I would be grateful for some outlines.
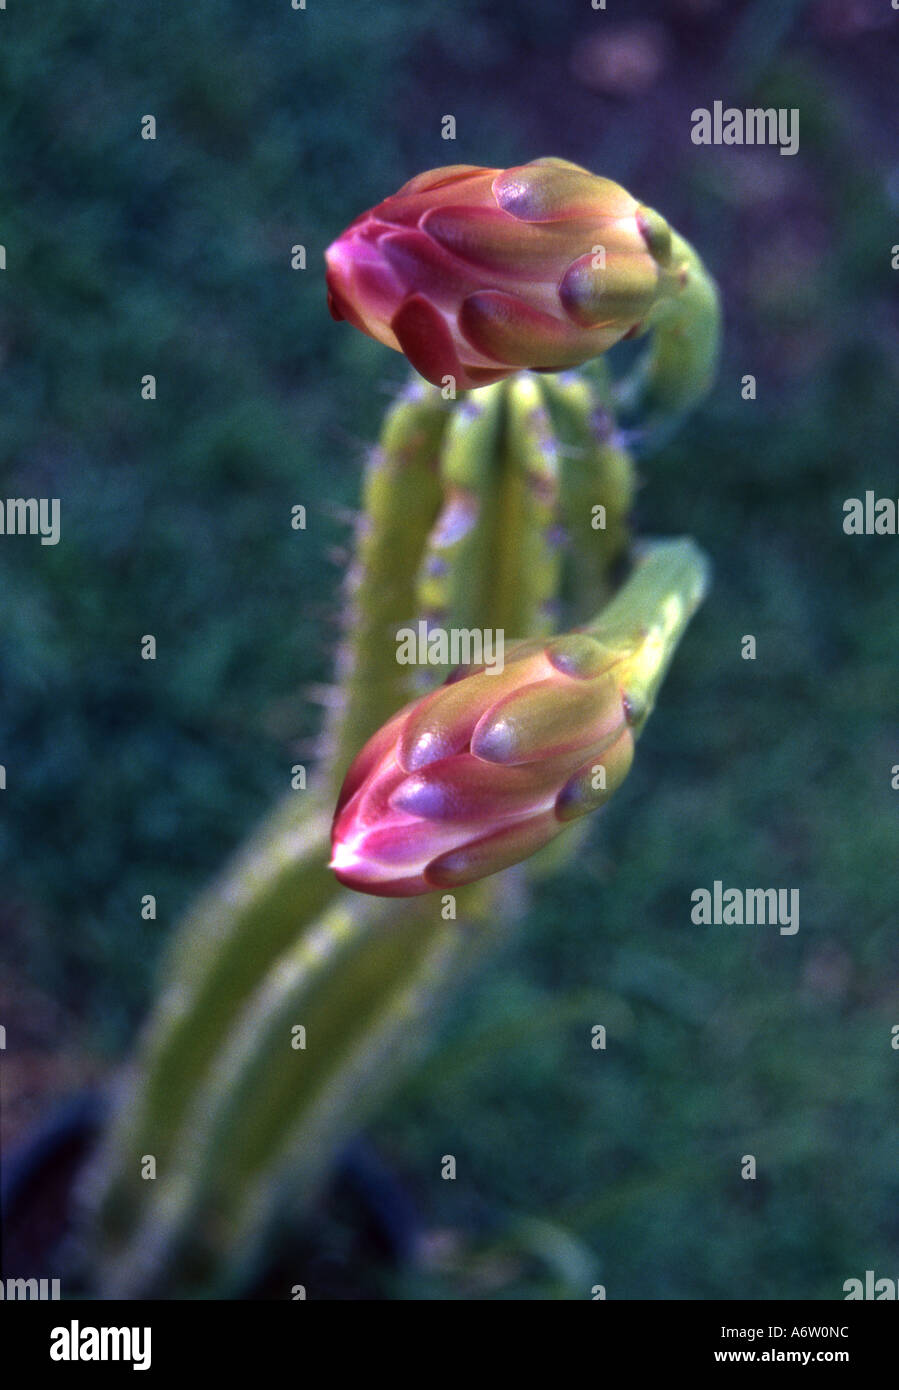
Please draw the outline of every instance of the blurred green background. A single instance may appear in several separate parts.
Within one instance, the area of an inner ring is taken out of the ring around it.
[[[51,0],[0,14],[0,243],[0,433],[4,495],[61,498],[62,543],[5,537],[0,545],[0,759],[4,764],[1,921],[8,948],[1,1017],[28,1045],[4,1060],[6,1140],[17,1138],[60,1096],[106,1073],[127,1053],[151,1000],[159,954],[182,909],[279,794],[320,723],[308,687],[329,679],[348,526],[364,454],[405,363],[326,314],[321,252],[352,218],[423,168],[456,161],[505,166],[552,152],[621,181],[693,241],[722,285],[727,322],[726,353],[714,395],[663,453],[642,460],[637,524],[644,534],[693,534],[715,561],[715,588],[679,652],[631,775],[572,867],[541,886],[511,946],[462,993],[430,1057],[369,1131],[431,1230],[429,1271],[403,1272],[354,1246],[351,1215],[325,1209],[304,1237],[336,1295],[429,1298],[584,1298],[595,1281],[626,1298],[840,1298],[847,1277],[899,1274],[898,1054],[889,1043],[899,1012],[897,841],[899,539],[843,535],[844,498],[899,495],[896,282],[889,255],[899,239],[896,73],[898,16],[884,3],[644,3],[593,11],[588,2],[309,0],[307,10],[199,0],[186,10]],[[800,153],[692,146],[690,112],[714,102],[800,108]],[[689,894],[713,884],[799,888],[800,931],[691,925]],[[142,923],[137,904],[156,893],[160,920]],[[139,638],[156,634],[158,661],[139,660]],[[459,1180],[440,1181],[442,1154],[457,1155]],[[758,1181],[740,1180],[740,1157],[756,1155]],[[591,1024],[607,1025],[608,1049],[590,1049]],[[306,244],[308,270],[290,270],[292,244]],[[308,506],[307,532],[289,527],[294,503]],[[140,399],[143,374],[157,375],[158,400]],[[758,400],[740,399],[745,372],[758,377]],[[442,115],[456,115],[456,143],[440,139]],[[741,660],[741,636],[752,633],[758,660]],[[139,138],[146,113],[157,118],[156,142]]]

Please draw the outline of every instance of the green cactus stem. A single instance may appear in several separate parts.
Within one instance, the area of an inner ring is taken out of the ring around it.
[[[414,380],[387,413],[379,445],[369,460],[356,557],[348,582],[351,632],[340,652],[341,702],[324,736],[330,750],[318,788],[288,796],[218,881],[191,910],[175,936],[160,1001],[143,1039],[140,1080],[120,1111],[108,1141],[104,1168],[115,1175],[104,1188],[100,1220],[111,1246],[129,1227],[135,1206],[145,1199],[148,1188],[130,1157],[134,1151],[152,1154],[160,1166],[168,1161],[189,1105],[230,1025],[265,972],[295,938],[304,918],[314,918],[340,891],[327,867],[330,818],[342,771],[360,742],[409,695],[406,670],[385,657],[392,627],[415,613],[414,581],[422,547],[441,500],[435,459],[449,411],[440,391]]]
[[[236,1287],[284,1192],[306,1200],[317,1190],[333,1156],[421,1042],[437,1004],[500,931],[495,885],[475,885],[456,894],[456,919],[444,921],[439,903],[373,902],[341,889],[325,866],[322,799],[312,792],[304,816],[286,806],[188,917],[179,933],[163,1001],[148,1030],[131,1098],[118,1113],[99,1182],[101,1287],[108,1296],[138,1296],[175,1286],[186,1293]],[[331,757],[325,783],[365,729],[402,702],[408,672],[396,663],[395,628],[409,613],[429,525],[433,529],[441,489],[460,484],[460,453],[448,448],[448,472],[432,467],[447,417],[439,393],[419,388],[393,412],[369,476],[352,593],[353,625],[340,676],[346,699],[329,734]],[[478,449],[491,506],[479,513],[476,528],[484,557],[519,544],[536,568],[539,584],[507,585],[493,610],[495,625],[514,631],[541,626],[555,571],[545,556],[551,500],[539,431],[545,425],[531,384],[517,398],[514,428],[507,432],[503,399],[496,433]],[[467,555],[449,555],[445,621],[455,627],[482,609],[493,583],[486,557],[474,585]],[[308,1028],[309,1048],[293,1050],[287,1023]],[[403,484],[425,490],[419,506],[402,505]],[[154,1156],[158,1175],[153,1183],[141,1179],[141,1157]],[[511,512],[498,504],[523,488]]]
[[[286,1210],[296,1210],[315,1196],[340,1145],[363,1123],[393,1079],[425,1046],[437,1007],[448,986],[467,971],[499,930],[496,922],[471,929],[476,919],[485,917],[492,890],[479,885],[456,897],[459,918],[445,920],[439,903],[389,903],[345,892],[305,928],[262,981],[226,1036],[207,1083],[198,1089],[177,1149],[158,1178],[130,1240],[105,1262],[103,1291],[106,1297],[148,1297],[161,1291],[228,1296],[252,1275],[256,1258]]]
[[[386,415],[379,444],[369,459],[364,483],[362,516],[357,530],[356,553],[347,581],[346,638],[339,649],[336,672],[341,698],[326,728],[323,743],[324,762],[330,773],[329,795],[332,801],[348,764],[360,745],[411,695],[410,670],[395,661],[395,629],[416,619],[419,609],[416,587],[426,539],[431,532],[444,496],[437,465],[442,440],[450,417],[450,402],[437,390],[415,377]],[[465,408],[464,398],[451,410],[454,421]]]
[[[708,561],[691,539],[681,539],[648,543],[639,550],[635,569],[614,599],[585,630],[612,651],[624,653],[627,670],[626,694],[629,706],[629,721],[637,734],[641,731],[653,707],[671,661],[686,628],[706,594],[710,575]]]
[[[573,623],[583,620],[612,595],[618,570],[626,556],[630,538],[628,521],[636,489],[634,465],[616,434],[605,394],[585,373],[570,373],[538,378],[559,443],[561,458],[560,512],[568,543],[568,574],[564,591]]]
[[[636,424],[637,438],[643,443],[659,444],[706,395],[713,384],[720,349],[721,311],[718,289],[693,247],[653,213],[650,217],[658,219],[655,235],[664,237],[658,226],[664,226],[670,241],[669,265],[676,289],[660,299],[643,324],[642,333],[649,333],[649,344],[632,371],[617,384],[615,397],[618,411]]]

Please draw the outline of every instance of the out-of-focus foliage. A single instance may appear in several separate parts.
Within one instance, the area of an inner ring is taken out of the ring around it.
[[[403,1281],[375,1265],[355,1285],[412,1297],[585,1297],[584,1277],[626,1297],[839,1297],[843,1280],[871,1268],[890,1275],[899,1255],[895,1054],[889,1036],[899,1008],[896,898],[899,608],[899,540],[842,534],[842,500],[869,490],[895,498],[899,395],[895,355],[897,175],[889,145],[895,39],[863,2],[850,29],[838,5],[646,5],[628,19],[578,6],[309,1],[308,10],[200,2],[182,11],[54,1],[2,16],[0,239],[7,253],[0,305],[2,496],[60,496],[62,543],[5,537],[0,545],[3,911],[18,971],[79,1018],[92,1047],[123,1056],[153,992],[153,967],[169,925],[274,798],[319,722],[305,686],[329,679],[345,528],[338,509],[356,501],[360,453],[404,371],[402,361],[327,317],[320,252],[347,221],[421,168],[457,161],[506,165],[553,152],[620,180],[688,235],[721,282],[728,323],[725,361],[713,398],[660,456],[645,460],[636,522],[645,534],[693,534],[716,563],[714,589],[680,650],[629,781],[572,867],[540,887],[517,945],[479,977],[462,999],[434,1055],[372,1131],[382,1151],[404,1174],[429,1224],[457,1230],[442,1272]],[[698,148],[689,143],[690,110],[715,101],[800,108],[800,151]],[[800,932],[691,925],[689,893],[713,884],[799,888]],[[456,1154],[461,1180],[440,1181],[441,1154]],[[156,893],[160,920],[140,921],[139,898]],[[157,635],[158,661],[139,660],[141,634]],[[607,1050],[590,1049],[591,1024],[608,1025]],[[289,269],[293,244],[307,246],[308,270]],[[443,114],[457,116],[457,142],[440,140]],[[293,504],[308,506],[307,531],[290,529]],[[144,374],[157,375],[158,400],[140,400]],[[745,372],[758,377],[758,400],[740,399]],[[742,635],[757,636],[757,661],[740,659]],[[756,1183],[738,1176],[745,1153],[758,1160]],[[145,113],[158,121],[156,142],[139,138]]]

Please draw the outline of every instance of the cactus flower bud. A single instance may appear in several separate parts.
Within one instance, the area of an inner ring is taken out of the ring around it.
[[[505,171],[459,164],[422,173],[372,210],[358,217],[326,251],[329,309],[379,341],[403,352],[423,377],[440,386],[449,375],[461,390],[487,384],[524,368],[554,370],[583,363],[639,329],[660,297],[679,288],[671,256],[671,233],[663,218],[637,201],[620,186],[562,159],[544,158]]]
[[[544,641],[529,640],[507,648],[502,673],[481,668],[452,677],[444,686],[403,708],[366,744],[347,774],[334,817],[331,867],[344,885],[380,896],[408,896],[460,886],[499,871],[533,854],[575,819],[602,805],[622,782],[632,763],[634,737],[646,720],[674,648],[705,588],[705,564],[689,541],[656,546],[593,628]]]

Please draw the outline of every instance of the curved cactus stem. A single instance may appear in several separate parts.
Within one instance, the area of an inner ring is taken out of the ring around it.
[[[634,432],[628,437],[642,448],[659,446],[678,426],[685,415],[708,393],[713,383],[720,349],[721,313],[718,289],[697,253],[687,241],[672,231],[670,268],[672,291],[662,297],[645,322],[643,331],[651,334],[648,346],[629,374],[615,386],[616,408]]]
[[[636,735],[641,732],[651,712],[671,660],[689,622],[705,595],[710,577],[707,558],[690,539],[645,543],[638,551],[636,565],[611,602],[582,630],[590,633],[609,650],[618,669],[628,708],[628,720]],[[527,862],[528,877],[539,878],[555,871],[580,848],[589,829],[590,817],[583,818]]]
[[[584,629],[615,653],[622,666],[622,682],[629,708],[628,720],[638,734],[649,716],[671,660],[689,622],[707,592],[710,572],[708,560],[691,539],[682,539],[646,543],[639,551],[636,566],[611,603]]]

